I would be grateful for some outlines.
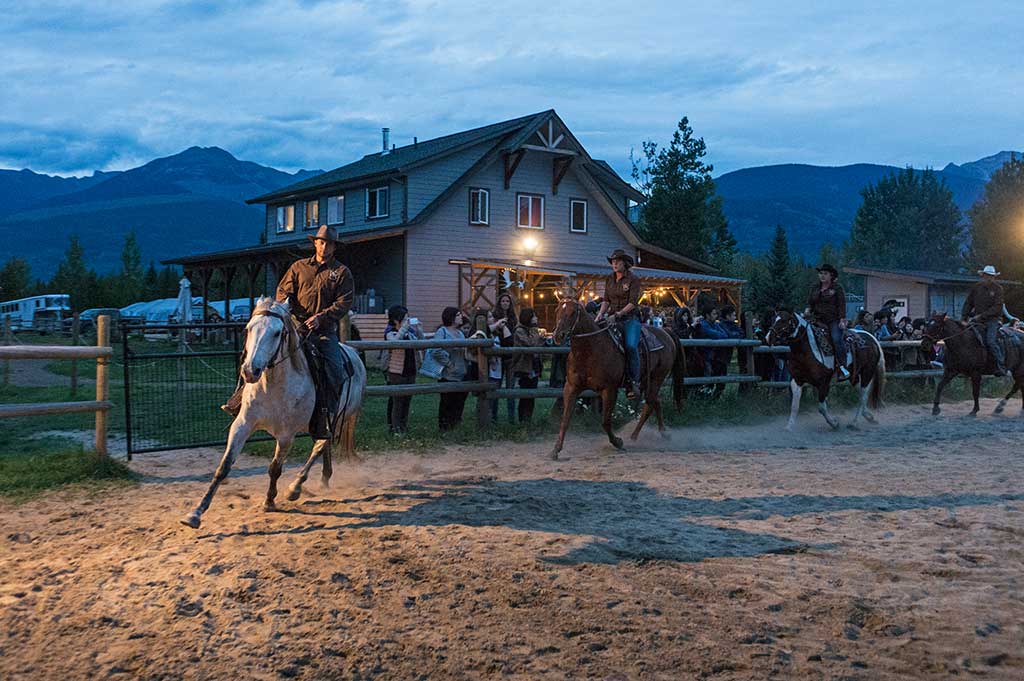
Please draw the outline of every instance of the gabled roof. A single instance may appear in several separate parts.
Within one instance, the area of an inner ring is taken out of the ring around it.
[[[530,123],[538,123],[554,110],[549,110],[401,147],[397,147],[387,153],[380,152],[366,155],[362,159],[247,201],[250,204],[274,201],[332,186],[380,175],[400,174],[411,168],[488,140],[503,137],[525,127],[532,127]]]
[[[976,274],[955,274],[922,270],[901,270],[855,266],[847,266],[842,269],[846,273],[864,276],[873,276],[881,278],[894,279],[930,284],[953,283],[974,284],[981,278]],[[1018,285],[1022,282],[1009,280],[998,280],[1001,284]]]

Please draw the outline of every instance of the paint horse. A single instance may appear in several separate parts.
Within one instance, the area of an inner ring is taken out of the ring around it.
[[[573,299],[565,299],[558,303],[554,336],[555,344],[562,345],[568,340],[570,345],[563,396],[563,409],[557,442],[550,456],[557,461],[579,395],[585,388],[600,392],[603,409],[603,428],[613,446],[621,451],[624,442],[612,432],[612,415],[626,368],[625,357],[612,338],[610,326],[599,326],[579,302]],[[664,437],[665,431],[660,398],[660,389],[669,373],[672,373],[673,397],[677,410],[681,407],[684,396],[683,383],[686,368],[682,350],[675,335],[663,328],[646,327],[663,347],[648,352],[643,410],[630,437],[635,441],[648,418],[653,412],[657,419],[659,431]]]
[[[924,329],[924,354],[931,359],[935,356],[935,347],[941,340],[945,346],[945,355],[943,359],[943,375],[936,387],[932,415],[939,415],[941,411],[939,404],[942,392],[949,382],[958,375],[969,377],[972,385],[973,408],[969,416],[976,416],[980,409],[979,401],[982,375],[994,373],[995,367],[982,339],[983,329],[949,318],[945,313],[938,313],[931,319]],[[1024,355],[1022,351],[1022,335],[1017,331],[1005,330],[1000,332],[999,342],[1004,343],[1005,365],[1013,379],[1011,390],[996,406],[995,414],[1002,413],[1009,399],[1019,390],[1022,394],[1022,407],[1024,407]]]
[[[767,337],[768,343],[779,342],[789,346],[787,367],[791,376],[791,410],[786,429],[790,432],[795,425],[804,385],[813,386],[817,396],[818,410],[832,429],[839,428],[839,421],[829,413],[827,398],[835,372],[835,357],[828,357],[823,347],[831,348],[828,332],[816,334],[812,324],[800,314],[785,311],[779,313]],[[880,344],[874,336],[864,331],[855,330],[848,333],[847,344],[852,349],[853,361],[850,367],[850,384],[858,390],[860,399],[850,427],[856,429],[859,416],[874,424],[875,418],[871,410],[881,407],[886,374],[884,358]]]
[[[206,493],[195,509],[180,521],[192,528],[198,527],[218,488],[227,476],[237,456],[252,433],[259,428],[268,432],[276,439],[276,449],[268,470],[270,481],[263,509],[270,512],[276,509],[277,483],[296,435],[307,430],[315,403],[314,381],[298,330],[293,322],[287,302],[276,302],[271,298],[261,296],[247,325],[246,358],[240,369],[245,382],[240,413],[231,424],[225,452]],[[334,440],[341,442],[344,458],[354,459],[355,426],[361,411],[366,382],[366,370],[356,351],[343,344],[341,348],[354,370],[343,389],[335,421]],[[309,458],[290,487],[286,498],[292,502],[301,496],[301,487],[318,457],[323,457],[322,483],[327,486],[331,475],[331,438],[315,441]]]

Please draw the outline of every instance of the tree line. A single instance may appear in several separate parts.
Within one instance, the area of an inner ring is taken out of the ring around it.
[[[1024,160],[1013,157],[991,176],[980,199],[964,215],[954,201],[953,194],[936,171],[906,168],[861,189],[862,202],[853,221],[849,239],[841,245],[825,244],[816,263],[809,263],[790,252],[785,226],[777,224],[773,240],[762,253],[739,252],[712,178],[713,166],[704,162],[708,150],[703,138],[695,136],[688,119],[683,116],[666,147],[645,140],[638,158],[631,154],[634,182],[649,198],[640,211],[636,226],[641,236],[650,243],[716,267],[724,275],[748,280],[743,292],[745,307],[760,311],[780,305],[802,308],[817,264],[827,261],[841,270],[845,265],[906,270],[923,270],[950,273],[972,273],[985,264],[993,264],[1006,279],[1024,281]],[[1015,287],[1008,292],[1009,300],[1024,305],[1024,287]],[[862,282],[849,277],[847,291],[862,292]]]
[[[22,258],[12,257],[0,268],[0,300],[10,300],[48,293],[67,293],[70,297],[71,309],[75,311],[100,307],[120,308],[135,302],[174,297],[178,294],[180,273],[174,266],[157,269],[152,261],[144,268],[141,262],[141,254],[134,231],[129,231],[125,238],[120,258],[120,270],[105,274],[99,274],[87,264],[86,253],[76,235],[70,236],[68,247],[52,278],[47,281],[33,278],[29,263]]]

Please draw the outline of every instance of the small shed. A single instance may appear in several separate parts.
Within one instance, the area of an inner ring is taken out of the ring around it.
[[[907,316],[914,318],[928,317],[937,312],[945,312],[949,315],[959,317],[970,288],[980,279],[976,274],[954,274],[930,271],[884,269],[856,266],[849,266],[842,269],[845,273],[864,277],[864,307],[871,311],[878,311],[887,300],[897,300],[897,318]],[[1003,286],[1017,286],[1021,282],[1000,280]]]

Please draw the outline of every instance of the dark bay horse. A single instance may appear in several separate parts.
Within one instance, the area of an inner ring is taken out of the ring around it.
[[[603,408],[603,428],[614,448],[623,449],[623,441],[612,432],[612,415],[625,370],[625,357],[616,346],[607,327],[599,326],[578,301],[567,299],[558,303],[554,339],[557,344],[563,344],[568,338],[571,350],[568,357],[566,380],[563,390],[563,410],[558,438],[551,455],[552,459],[557,459],[579,395],[585,388],[600,392]],[[664,348],[649,353],[643,410],[630,439],[636,440],[647,419],[654,412],[658,422],[659,432],[665,433],[659,392],[668,374],[672,373],[673,397],[677,410],[681,406],[683,399],[683,380],[686,366],[679,344],[672,333],[662,328],[650,327]]]
[[[942,391],[953,378],[960,375],[970,378],[974,404],[969,416],[976,416],[980,408],[979,403],[981,377],[986,374],[994,374],[994,365],[985,347],[968,324],[949,318],[944,312],[933,316],[924,329],[924,349],[926,357],[933,358],[935,344],[943,340],[946,349],[943,365],[944,373],[936,387],[932,415],[939,415],[941,410],[939,405]],[[995,413],[1002,413],[1008,400],[1024,385],[1024,358],[1018,348],[1011,344],[1006,349],[1006,366],[1013,378],[1012,388],[995,409]],[[1022,402],[1024,402],[1024,390],[1022,390]]]
[[[790,346],[787,364],[791,377],[791,411],[786,430],[791,431],[795,424],[804,385],[810,385],[815,389],[818,403],[818,410],[833,429],[839,428],[839,422],[829,413],[827,399],[834,373],[834,368],[823,363],[816,357],[812,348],[813,332],[808,321],[801,315],[786,311],[779,313],[767,337],[770,345],[776,342]],[[876,338],[867,332],[855,331],[870,341],[854,348],[854,360],[849,381],[860,393],[858,408],[849,427],[856,428],[857,420],[862,414],[868,422],[875,423],[874,415],[868,408],[875,409],[881,407],[886,373],[882,350]]]

